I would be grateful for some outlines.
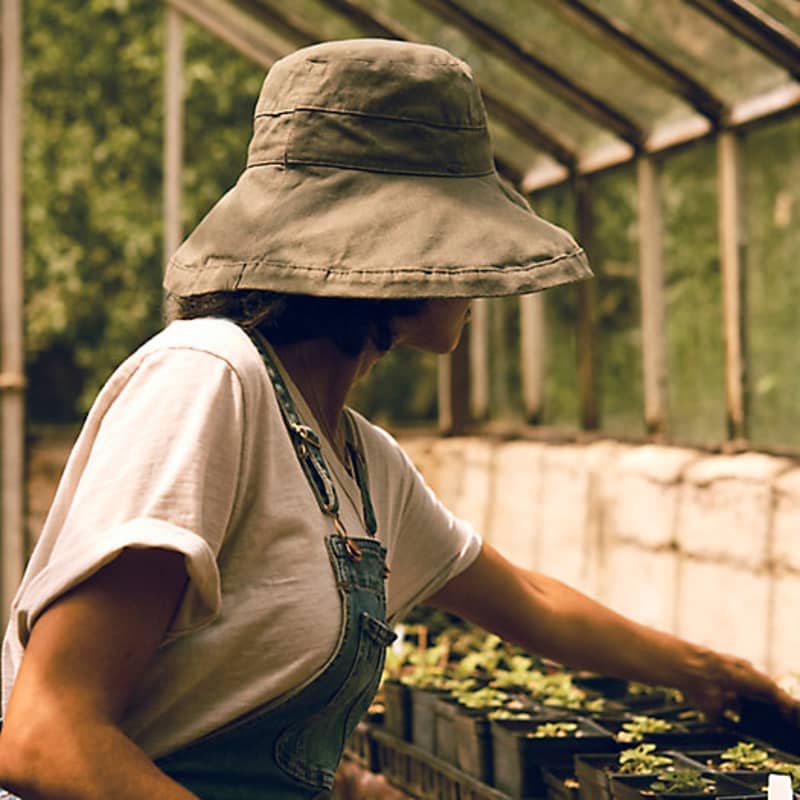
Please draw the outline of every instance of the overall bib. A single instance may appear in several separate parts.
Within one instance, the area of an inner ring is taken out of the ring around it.
[[[307,800],[330,788],[347,738],[373,699],[380,679],[387,645],[396,637],[385,621],[385,549],[376,539],[349,539],[338,517],[338,499],[315,432],[302,423],[285,385],[258,333],[247,331],[262,357],[299,459],[322,511],[331,518],[331,533],[324,541],[341,599],[342,625],[338,645],[322,669],[310,682],[287,697],[258,708],[205,737],[156,761],[160,769],[204,800]],[[361,494],[367,531],[373,536],[377,528],[368,490],[366,469],[349,424],[347,447]]]

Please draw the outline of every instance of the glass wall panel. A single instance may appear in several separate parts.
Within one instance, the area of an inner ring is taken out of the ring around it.
[[[567,429],[577,429],[579,425],[579,399],[577,369],[576,340],[575,336],[577,315],[576,295],[574,286],[564,286],[548,290],[543,293],[545,312],[545,355],[542,418],[542,424]],[[531,200],[534,209],[544,217],[570,230],[575,229],[575,198],[571,187],[564,185],[534,195]]]
[[[492,420],[513,421],[521,421],[524,417],[524,405],[521,391],[519,302],[517,296],[490,299],[487,304],[488,314],[489,349],[488,371],[489,377],[489,415]]]
[[[664,266],[666,287],[666,322],[668,377],[668,430],[673,439],[694,443],[719,442],[726,438],[725,382],[725,351],[723,337],[723,304],[721,290],[718,221],[717,172],[716,143],[709,140],[671,155],[660,164],[660,183],[663,213]]]
[[[597,377],[601,430],[612,435],[637,436],[644,434],[641,333],[636,226],[637,193],[635,172],[630,166],[598,176],[591,181],[593,231],[590,256],[596,277],[597,307],[596,327]]]
[[[746,182],[748,247],[746,285],[746,313],[747,357],[749,396],[750,436],[755,443],[765,446],[799,448],[800,442],[800,278],[800,118],[795,118],[751,129],[744,139],[743,148]]]
[[[388,427],[394,424],[434,423],[437,418],[437,355],[430,353],[425,353],[405,347],[399,347],[392,350],[375,364],[369,375],[357,384],[349,400],[350,405],[378,424]]]

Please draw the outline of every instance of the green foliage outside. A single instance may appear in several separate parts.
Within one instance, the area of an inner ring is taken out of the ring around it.
[[[578,424],[578,403],[577,358],[575,331],[577,316],[576,291],[573,286],[565,286],[548,291],[543,295],[545,308],[545,354],[542,419],[543,424],[575,429]],[[535,211],[555,223],[569,230],[575,230],[575,202],[574,195],[568,186],[559,186],[552,190],[536,194],[532,199],[532,205]]]
[[[32,418],[68,422],[84,412],[97,390],[118,363],[161,326],[162,220],[163,84],[164,6],[147,0],[64,0],[58,3],[30,0],[24,5],[24,230],[28,364],[30,381],[29,406]],[[230,48],[194,26],[185,25],[187,106],[185,119],[184,222],[187,230],[234,180],[242,168],[253,106],[264,71],[232,52]]]
[[[155,279],[160,265],[161,110],[160,105],[161,31],[146,3],[66,0],[59,3],[31,0],[24,7],[24,227],[27,341],[30,363],[30,405],[34,415],[71,418],[77,411],[74,398],[60,394],[47,368],[55,360],[72,388],[96,385],[129,350],[132,342],[141,341],[156,328],[160,293]],[[142,13],[125,13],[136,4]]]

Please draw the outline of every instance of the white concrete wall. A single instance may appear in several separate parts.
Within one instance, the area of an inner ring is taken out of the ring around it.
[[[477,438],[420,438],[401,440],[435,491],[456,513],[472,522],[488,540],[515,562],[559,577],[625,614],[703,644],[745,656],[777,677],[800,672],[800,463],[759,453],[713,455],[689,449],[654,445],[634,446],[611,441],[569,445],[524,441],[500,442]]]

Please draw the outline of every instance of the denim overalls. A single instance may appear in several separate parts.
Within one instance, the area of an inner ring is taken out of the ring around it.
[[[271,381],[299,459],[322,511],[331,518],[331,534],[324,540],[342,602],[342,628],[338,645],[320,673],[310,682],[287,697],[258,708],[196,742],[155,762],[161,770],[204,800],[290,800],[312,798],[330,787],[346,740],[366,710],[379,684],[387,645],[395,638],[385,621],[385,550],[376,539],[349,539],[339,519],[337,495],[315,433],[302,423],[283,381],[258,333],[246,331],[260,352]],[[348,425],[348,449],[361,494],[367,531],[374,536],[377,526],[368,491],[366,467],[354,440],[352,426]]]

